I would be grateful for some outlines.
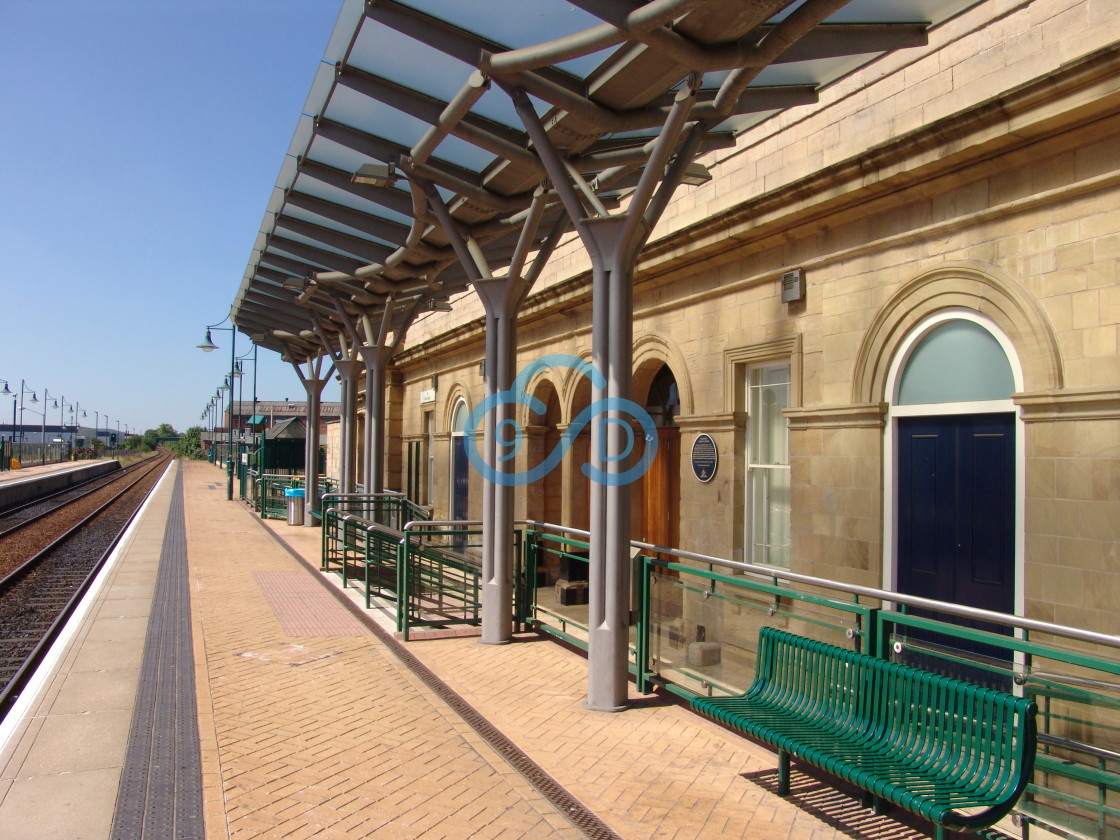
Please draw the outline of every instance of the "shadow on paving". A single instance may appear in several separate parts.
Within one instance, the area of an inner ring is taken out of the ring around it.
[[[806,770],[791,767],[789,800],[802,810],[855,840],[926,840],[933,834],[933,824],[899,808],[892,807],[888,815],[878,815],[862,804],[862,791],[834,777],[819,777]],[[741,774],[743,777],[776,796],[778,788],[778,773],[775,768]],[[990,829],[986,831],[969,834],[948,831],[948,836],[952,838],[984,837],[988,840],[1015,840],[1000,832]]]

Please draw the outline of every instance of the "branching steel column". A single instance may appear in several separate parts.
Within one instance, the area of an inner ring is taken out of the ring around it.
[[[307,397],[305,452],[305,526],[310,527],[318,526],[311,513],[318,509],[318,490],[320,478],[319,461],[318,457],[320,440],[319,430],[321,409],[321,393],[332,371],[322,376],[323,355],[307,362],[308,371],[306,375],[296,362],[292,364],[304,387]]]
[[[513,473],[514,458],[503,458],[498,432],[506,422],[514,420],[514,406],[496,396],[510,390],[514,382],[517,350],[517,316],[532,284],[553,252],[566,224],[556,224],[538,250],[529,270],[524,270],[545,210],[548,196],[538,188],[523,225],[506,277],[494,277],[479,244],[463,235],[437,190],[429,183],[416,179],[426,194],[429,206],[439,221],[462,266],[472,280],[486,313],[485,386],[487,403],[493,406],[483,417],[482,460],[502,479],[485,478],[483,487],[482,604],[482,644],[503,644],[511,641],[513,628],[514,482],[505,479]]]
[[[350,347],[345,335],[340,333],[337,337],[339,348],[336,354],[331,338],[324,329],[319,319],[314,318],[314,330],[319,336],[325,350],[333,361],[341,383],[340,398],[339,473],[339,493],[353,493],[355,488],[356,397],[357,384],[355,379],[358,363],[353,360]],[[340,312],[345,313],[335,298],[335,306]]]
[[[525,92],[504,85],[589,255],[593,272],[592,352],[594,366],[603,378],[593,389],[593,403],[605,399],[608,410],[592,421],[590,468],[603,479],[591,483],[591,530],[589,560],[588,695],[584,707],[598,711],[617,711],[626,707],[628,688],[630,565],[630,486],[621,476],[628,468],[621,455],[629,448],[623,430],[630,431],[630,417],[616,407],[631,397],[632,363],[633,274],[636,257],[698,148],[702,134],[696,126],[686,132],[686,121],[696,99],[701,78],[692,75],[678,93],[658,139],[654,143],[626,212],[609,217],[588,183],[580,179],[556,149]]]

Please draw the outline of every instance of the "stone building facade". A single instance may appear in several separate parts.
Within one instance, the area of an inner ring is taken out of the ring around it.
[[[660,459],[633,492],[634,537],[729,559],[767,563],[826,578],[950,599],[983,583],[983,603],[1045,620],[1116,633],[1120,581],[1120,5],[1102,0],[989,0],[931,30],[929,46],[892,53],[823,90],[818,104],[790,109],[741,134],[735,147],[702,160],[714,177],[708,184],[682,187],[638,260],[635,285],[633,398],[658,424]],[[429,312],[413,326],[395,364],[388,402],[393,443],[387,484],[432,505],[437,518],[479,517],[482,478],[454,454],[467,412],[483,398],[483,309],[472,292],[452,301],[453,312]],[[518,369],[552,353],[590,359],[590,266],[573,236],[557,252],[520,313]],[[546,406],[543,414],[522,409],[521,469],[539,463],[590,400],[590,381],[568,366],[538,371],[527,389]],[[581,436],[557,469],[518,493],[517,516],[587,527],[586,436]],[[970,578],[945,585],[946,572],[906,561],[914,547],[950,532],[970,553]],[[715,476],[702,482],[693,472],[692,448],[700,434],[711,436],[719,456]],[[938,486],[920,478],[926,458],[938,459]]]

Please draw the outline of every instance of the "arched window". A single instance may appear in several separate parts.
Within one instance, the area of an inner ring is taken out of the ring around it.
[[[958,403],[1009,399],[1015,388],[1015,378],[1005,351],[993,334],[973,320],[956,319],[941,323],[925,334],[906,360],[898,390],[897,405]]]

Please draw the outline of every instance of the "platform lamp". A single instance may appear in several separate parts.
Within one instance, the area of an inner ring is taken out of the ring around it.
[[[207,326],[204,341],[196,346],[205,352],[211,352],[219,347],[212,342],[211,330],[216,329],[228,330],[231,332],[230,381],[234,375],[236,356],[236,327],[232,322],[228,328],[219,325],[225,321],[216,324]],[[233,500],[233,452],[232,407],[232,384],[231,386],[230,419],[228,427],[229,451],[227,461],[227,500]]]

